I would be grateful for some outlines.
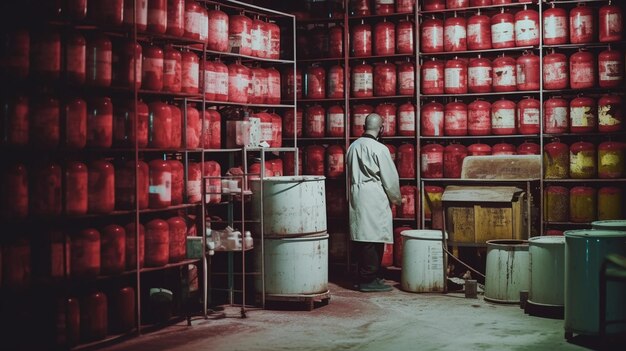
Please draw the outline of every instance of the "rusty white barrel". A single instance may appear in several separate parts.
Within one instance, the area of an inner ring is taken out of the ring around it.
[[[599,331],[599,279],[602,263],[608,254],[618,254],[626,257],[626,231],[587,229],[565,231],[565,314],[564,328],[566,333],[572,333],[588,335],[597,335]],[[606,304],[606,320],[626,320],[626,284],[610,281],[607,285]],[[626,333],[626,324],[618,323],[607,325],[606,333]]]
[[[529,238],[530,268],[530,274],[529,303],[541,306],[564,306],[564,300],[565,240],[564,236],[541,236]]]
[[[251,180],[251,188],[253,195],[253,205],[252,214],[255,219],[263,218],[264,235],[268,237],[285,236],[299,236],[305,234],[321,234],[327,232],[325,184],[323,176],[281,176],[279,177],[269,177],[262,180]],[[263,187],[261,194],[261,183]]]
[[[403,243],[401,280],[401,286],[403,290],[411,292],[443,292],[445,283],[444,264],[444,259],[442,237],[442,231],[438,230],[406,230],[401,232]]]
[[[592,222],[592,229],[616,230],[621,231],[626,231],[626,220],[604,220],[600,221],[596,221]]]
[[[296,237],[268,238],[264,239],[265,277],[265,293],[276,295],[302,295],[322,293],[328,291],[328,234]],[[260,247],[255,247],[255,259],[258,268],[262,264]],[[263,285],[258,275],[255,283],[257,291],[263,291]]]
[[[484,298],[488,301],[502,303],[520,303],[520,291],[529,289],[530,273],[529,275],[530,259],[528,242],[520,240],[488,240],[487,245],[486,272]]]

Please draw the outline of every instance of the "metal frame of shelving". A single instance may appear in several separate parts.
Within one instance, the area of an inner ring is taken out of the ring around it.
[[[261,220],[260,246],[262,261],[260,272],[246,272],[246,250],[244,246],[241,251],[241,256],[242,272],[233,272],[233,251],[228,252],[228,272],[212,272],[206,253],[202,253],[207,273],[204,286],[204,315],[207,316],[207,310],[210,299],[209,290],[226,290],[229,294],[229,305],[240,307],[240,314],[242,318],[246,318],[246,308],[251,307],[246,304],[246,276],[253,274],[260,274],[262,278],[261,307],[265,308],[264,267],[264,251],[262,225],[262,208],[260,208]],[[294,78],[296,74],[296,25],[295,16],[278,11],[234,0],[196,0],[201,3],[216,5],[235,11],[241,11],[270,18],[278,18],[291,22],[291,31],[293,35],[292,59],[277,59],[259,58],[251,56],[225,52],[218,52],[204,49],[201,53],[203,60],[212,57],[240,60],[244,64],[248,62],[258,62],[268,64],[292,65]],[[259,177],[261,182],[265,176],[265,152],[295,152],[294,159],[296,176],[298,168],[297,136],[295,132],[296,124],[294,120],[294,138],[288,140],[293,143],[293,147],[270,148],[254,147],[244,147],[229,149],[205,149],[201,150],[203,165],[210,153],[231,153],[231,167],[234,154],[240,154],[243,169],[241,201],[241,220],[233,222],[233,202],[228,200],[229,224],[240,223],[242,236],[246,229],[246,222],[251,223],[246,218],[243,198],[250,196],[243,193],[244,189],[249,189],[248,180],[249,176],[257,176],[248,172],[248,153],[259,153],[261,158],[261,167]],[[292,97],[282,96],[280,104],[237,103],[225,101],[215,101],[207,100],[203,93],[201,97],[189,101],[203,104],[203,110],[210,106],[230,106],[261,109],[293,109],[295,119],[297,115],[296,89]],[[225,289],[209,288],[207,284],[211,276],[223,274],[228,275],[229,287]],[[206,240],[206,220],[208,205],[204,200],[206,188],[203,186],[202,217],[202,228],[204,240]],[[234,290],[233,281],[235,274],[241,274],[242,284],[242,290]],[[241,305],[234,302],[234,293],[242,293]],[[282,39],[289,36],[281,33]],[[231,176],[221,176],[220,179],[227,178]],[[203,177],[205,180],[212,177]]]

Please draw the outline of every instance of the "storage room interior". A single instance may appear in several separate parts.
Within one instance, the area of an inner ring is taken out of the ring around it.
[[[0,2],[1,135],[0,155],[0,348],[7,350],[603,350],[621,350],[626,343],[626,143],[624,1],[610,0],[22,0]]]

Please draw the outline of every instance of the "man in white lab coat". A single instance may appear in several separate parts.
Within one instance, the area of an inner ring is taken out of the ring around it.
[[[350,145],[347,154],[347,167],[350,184],[350,206],[349,210],[351,238],[355,251],[358,268],[358,286],[360,291],[368,292],[392,291],[391,286],[385,284],[380,275],[381,262],[385,243],[393,243],[393,229],[390,203],[401,204],[401,198],[398,173],[387,146],[377,141],[383,130],[383,121],[380,115],[372,113],[366,117],[365,126],[365,134]]]

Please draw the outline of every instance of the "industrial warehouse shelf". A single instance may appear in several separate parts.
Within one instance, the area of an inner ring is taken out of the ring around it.
[[[480,6],[467,7],[451,9],[446,9],[426,11],[419,11],[418,14],[423,15],[438,14],[446,12],[472,12],[478,10],[494,10],[502,8],[518,7],[522,7],[525,5],[534,5],[534,3],[530,1],[525,2],[514,3],[504,4]]]
[[[453,56],[469,54],[499,53],[502,52],[513,52],[529,50],[538,50],[540,46],[522,46],[520,47],[503,48],[495,49],[469,50],[459,51],[445,52],[423,53],[419,53],[419,56],[425,57],[434,56]]]
[[[626,182],[626,178],[603,178],[581,179],[577,179],[567,178],[565,179],[543,179],[543,182],[550,183],[601,183],[622,182]]]
[[[386,14],[382,14],[360,15],[351,15],[347,17],[351,21],[358,20],[381,19],[402,19],[407,17],[411,17],[415,14],[411,12],[396,13],[394,12],[395,13]]]
[[[429,98],[446,97],[451,97],[449,98],[458,97],[485,97],[496,96],[519,95],[537,95],[541,93],[539,90],[524,91],[520,91],[516,90],[517,91],[503,92],[474,93],[450,94],[423,94],[419,96],[424,100]]]
[[[588,3],[604,3],[610,1],[608,0],[542,0],[542,2],[548,4],[552,3],[557,4],[569,4]]]
[[[341,17],[339,18],[314,18],[300,19],[296,19],[296,25],[310,25],[314,24],[331,23],[343,23],[345,18]]]
[[[538,138],[541,136],[538,134],[516,134],[512,135],[494,135],[472,136],[468,135],[462,136],[421,136],[420,139],[425,140],[440,140],[461,139],[467,140],[484,139],[509,139],[513,138],[520,139],[529,138],[531,139]]]
[[[412,221],[412,222],[416,220],[416,218],[403,218],[397,217],[399,218],[393,218],[393,221],[399,221],[397,222],[406,221]]]
[[[344,57],[336,57],[334,58],[314,58],[298,59],[298,63],[306,63],[325,62],[333,62],[338,61],[342,63],[344,62]]]
[[[128,39],[132,39],[132,27],[124,25],[115,26],[98,24],[83,22],[76,22],[68,20],[58,20],[54,19],[47,22],[48,25],[55,27],[66,27],[81,31],[97,31],[108,36]],[[138,31],[136,39],[139,42],[163,44],[176,43],[176,46],[195,45],[202,45],[206,42],[197,39],[193,39],[182,36],[175,36],[164,34],[155,33],[147,31]]]
[[[389,100],[393,100],[408,99],[411,101],[416,97],[413,95],[392,95],[390,96],[382,96],[360,97],[350,97],[349,100],[352,101],[362,101]]]
[[[184,260],[174,263],[169,263],[163,266],[155,267],[144,267],[140,269],[140,273],[145,273],[163,270],[169,269],[177,267],[181,267],[190,264],[198,263],[202,260],[200,259],[184,259]]]
[[[417,137],[415,135],[409,136],[401,136],[397,135],[391,136],[385,136],[383,131],[383,135],[380,137],[380,141],[384,142],[387,141],[404,141],[413,140]],[[358,137],[349,137],[352,139],[358,139]]]
[[[542,45],[543,49],[560,49],[564,50],[566,49],[571,50],[575,50],[583,48],[604,48],[616,46],[621,46],[626,45],[626,41],[617,41],[613,42],[602,42],[580,43],[571,44],[571,43],[566,44]]]
[[[594,88],[574,89],[566,89],[550,90],[544,89],[542,92],[546,94],[562,94],[568,96],[586,95],[601,94],[611,93],[612,94],[624,94],[623,88],[611,88],[606,88],[592,87]]]
[[[349,60],[354,61],[363,61],[382,60],[386,59],[403,58],[413,58],[416,56],[412,53],[407,53],[409,54],[399,54],[377,55],[372,55],[359,57],[355,56],[351,56],[350,55]]]
[[[312,103],[331,102],[340,102],[344,101],[344,98],[326,98],[322,99],[299,99],[296,101],[300,104],[301,103]]]
[[[197,103],[204,103],[205,105],[216,106],[240,106],[247,107],[270,108],[292,108],[296,105],[282,104],[265,104],[243,103],[232,102],[218,101],[209,100],[193,99],[187,99],[188,102]]]
[[[134,210],[116,210],[106,213],[90,213],[78,215],[70,215],[62,213],[62,214],[51,216],[44,216],[46,215],[38,216],[33,215],[20,219],[13,219],[7,220],[7,223],[15,225],[20,224],[35,226],[39,226],[44,224],[57,223],[66,223],[71,221],[88,220],[110,217],[117,217],[133,215],[137,212]],[[184,204],[171,206],[159,209],[143,209],[139,210],[139,214],[146,214],[157,213],[180,210],[192,208],[200,206],[202,203],[195,203],[193,204]]]
[[[626,137],[626,131],[618,131],[616,132],[603,132],[581,133],[568,133],[546,134],[544,132],[543,137],[546,138],[574,138],[601,137],[605,137],[609,138],[614,137]]]
[[[237,59],[241,60],[243,62],[250,61],[266,63],[283,64],[294,64],[295,62],[294,60],[276,59],[265,58],[261,58],[253,56],[234,53],[224,52],[209,50],[204,50],[205,57],[218,57],[222,58],[223,57]]]

